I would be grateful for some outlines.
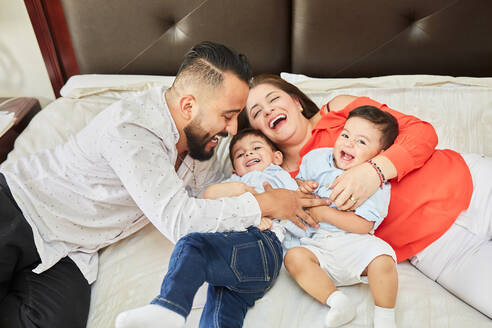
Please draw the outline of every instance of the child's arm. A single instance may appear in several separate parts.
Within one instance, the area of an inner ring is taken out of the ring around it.
[[[223,183],[214,184],[208,187],[203,194],[203,198],[208,199],[216,199],[224,197],[231,197],[238,196],[242,194],[247,192],[251,192],[253,194],[257,194],[253,187],[247,185],[241,182],[225,182]]]
[[[345,231],[354,233],[365,234],[371,232],[374,226],[374,221],[369,221],[357,215],[353,212],[341,211],[333,207],[325,206],[317,206],[319,207],[314,207],[307,210],[310,214],[320,222],[326,222],[331,224]]]
[[[256,227],[261,231],[268,230],[273,228],[273,224],[272,219],[264,217],[263,216],[260,220],[260,224]]]
[[[300,191],[306,194],[310,194],[314,192],[318,186],[318,183],[315,181],[311,180],[307,180],[295,179],[296,182]]]

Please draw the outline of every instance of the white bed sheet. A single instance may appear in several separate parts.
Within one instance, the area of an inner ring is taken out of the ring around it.
[[[299,84],[318,104],[322,104],[337,94],[348,94],[369,96],[403,112],[418,116],[432,123],[436,128],[440,139],[439,146],[452,148],[464,152],[477,152],[492,156],[492,87],[488,85],[490,79],[479,79],[474,86],[468,83],[464,85],[449,77],[410,76],[394,78],[395,86],[388,77],[371,79],[369,84],[345,79],[338,82],[330,80],[330,87],[326,88],[326,81],[309,81],[312,87],[306,87],[301,78]],[[165,273],[173,245],[148,224],[144,229],[124,240],[103,250],[100,259],[100,268],[98,278],[92,289],[92,300],[88,324],[89,328],[113,327],[115,316],[122,311],[146,304],[158,293],[161,281]],[[83,85],[72,84],[65,95],[43,109],[32,121],[16,142],[14,151],[9,154],[8,160],[12,161],[21,156],[55,146],[83,127],[100,111],[116,100],[142,92],[152,86],[169,84],[172,79],[158,81],[154,79],[149,83],[143,80],[129,82],[124,78],[115,78],[103,85],[97,79],[91,87],[90,77],[84,77]],[[462,302],[422,274],[406,261],[398,265],[399,277],[399,293],[396,308],[396,319],[399,327],[492,327],[492,320]],[[321,327],[326,307],[319,304],[303,292],[283,269],[274,287],[248,312],[244,327]],[[367,285],[342,288],[357,304],[357,318],[345,327],[371,327],[373,302]],[[196,327],[205,298],[205,293],[203,288],[197,296],[194,309],[187,321],[187,327]],[[224,144],[220,146],[219,157],[225,170],[230,170]]]

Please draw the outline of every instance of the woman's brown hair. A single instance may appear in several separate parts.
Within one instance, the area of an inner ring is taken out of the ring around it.
[[[303,109],[302,114],[308,119],[315,115],[319,110],[318,106],[304,93],[298,88],[294,85],[282,79],[280,76],[271,74],[262,74],[254,77],[250,80],[249,84],[250,90],[259,85],[268,84],[273,86],[285,92],[291,96],[299,101]],[[251,127],[248,118],[246,110],[243,110],[238,118],[238,131],[247,128]]]

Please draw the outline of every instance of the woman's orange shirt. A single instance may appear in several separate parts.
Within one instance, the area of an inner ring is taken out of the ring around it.
[[[351,110],[362,105],[369,105],[377,107],[392,114],[399,122],[399,135],[392,146],[382,153],[389,158],[397,169],[398,176],[391,180],[391,198],[387,216],[375,232],[377,236],[389,243],[395,251],[399,262],[411,257],[422,250],[437,239],[448,230],[461,212],[469,206],[473,188],[472,180],[468,167],[462,157],[457,152],[450,150],[434,150],[437,143],[437,136],[432,125],[409,115],[405,115],[394,110],[367,97],[359,97],[340,111],[327,113],[322,109],[322,117],[313,130],[311,138],[300,151],[301,158],[311,150],[323,147],[333,147],[336,139],[340,133]],[[290,172],[293,177],[297,176],[298,171]]]

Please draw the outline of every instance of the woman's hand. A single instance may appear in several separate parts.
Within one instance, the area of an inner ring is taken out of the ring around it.
[[[330,201],[334,202],[339,210],[354,210],[377,191],[381,183],[378,173],[375,170],[369,163],[363,163],[350,169],[349,169],[336,178],[330,188],[332,191],[329,197]]]
[[[318,184],[316,181],[310,180],[304,180],[296,179],[296,181],[299,187],[299,191],[300,191],[306,194],[311,194],[315,191],[318,186]]]

